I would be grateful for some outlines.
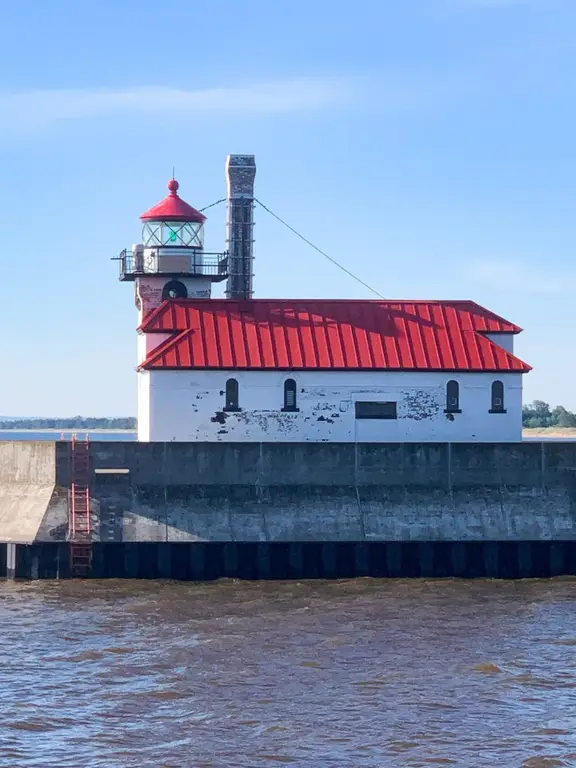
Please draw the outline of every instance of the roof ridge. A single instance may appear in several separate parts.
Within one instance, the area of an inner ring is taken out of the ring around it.
[[[196,297],[187,297],[168,300],[177,303],[213,303],[220,302],[230,304],[235,303],[247,306],[259,303],[296,303],[300,302],[335,303],[406,304],[472,304],[486,311],[492,312],[471,299],[420,299],[398,298],[376,299],[348,298],[319,298],[315,297],[289,298],[260,297],[248,299],[237,299],[221,297],[214,298]]]
[[[217,298],[190,298],[181,299],[166,299],[145,317],[138,329],[146,332],[162,329],[153,329],[149,327],[154,320],[165,311],[168,306],[210,306],[214,308],[233,308],[237,307],[242,311],[249,312],[251,307],[275,305],[293,307],[300,306],[308,306],[312,303],[321,306],[362,305],[381,306],[388,307],[396,305],[432,306],[461,308],[466,307],[487,319],[491,319],[510,327],[510,330],[497,329],[493,330],[488,329],[477,332],[490,333],[520,333],[523,329],[500,315],[472,300],[410,300],[334,299],[256,299],[244,300]]]

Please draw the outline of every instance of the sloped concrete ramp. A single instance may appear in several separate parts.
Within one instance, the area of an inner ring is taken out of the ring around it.
[[[46,522],[53,514],[47,515],[52,500],[55,495],[56,470],[55,455],[55,443],[50,441],[8,441],[0,443],[0,542],[32,543],[46,527]]]
[[[33,542],[37,539],[53,495],[54,485],[27,484],[21,483],[6,484],[2,483],[0,487],[0,541],[6,542],[29,543]]]

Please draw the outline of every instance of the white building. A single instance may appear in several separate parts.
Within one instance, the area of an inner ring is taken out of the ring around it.
[[[138,369],[138,438],[143,441],[333,441],[337,442],[452,441],[520,441],[522,429],[522,375],[531,368],[513,354],[513,341],[520,328],[471,301],[266,300],[252,298],[252,229],[254,157],[232,155],[228,161],[228,254],[207,254],[203,249],[203,215],[184,202],[177,194],[178,184],[170,181],[170,195],[141,217],[144,222],[143,243],[122,254],[121,279],[134,280],[139,314]],[[227,299],[211,299],[211,283],[227,279]]]

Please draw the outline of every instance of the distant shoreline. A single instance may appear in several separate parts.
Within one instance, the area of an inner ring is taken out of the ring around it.
[[[560,438],[576,438],[576,428],[546,427],[542,428],[523,428],[523,437],[528,437],[532,438],[537,437]]]
[[[12,428],[6,428],[0,429],[0,434],[13,432],[32,433],[45,433],[49,434],[68,433],[88,434],[95,433],[119,433],[134,434],[138,431],[135,429],[95,428],[53,428],[23,428],[16,427]]]

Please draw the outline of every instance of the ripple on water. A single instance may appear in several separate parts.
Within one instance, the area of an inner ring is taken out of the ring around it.
[[[489,662],[484,663],[480,663],[474,666],[474,671],[481,672],[487,674],[499,674],[504,671],[497,665]]]
[[[153,768],[174,766],[255,768],[269,764],[402,768],[427,765],[492,766],[538,768],[576,764],[576,737],[567,716],[576,706],[570,631],[576,624],[574,580],[507,582],[362,580],[337,582],[184,584],[122,581],[115,582],[0,584],[2,679],[0,695],[1,768],[102,768],[102,754],[113,768]]]

